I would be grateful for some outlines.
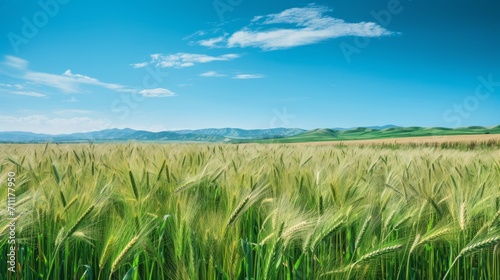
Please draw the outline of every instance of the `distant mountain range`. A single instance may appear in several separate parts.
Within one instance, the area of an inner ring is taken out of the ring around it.
[[[211,142],[227,142],[233,140],[251,140],[292,136],[306,132],[307,130],[295,128],[283,128],[261,129],[247,130],[235,128],[216,128],[193,130],[185,130],[171,131],[153,132],[141,130],[136,130],[128,129],[108,129],[99,131],[84,133],[63,134],[59,135],[39,134],[27,132],[0,132],[0,142],[75,142],[98,141],[126,141],[130,140],[147,141],[178,141]]]
[[[110,129],[92,132],[55,135],[41,134],[26,132],[0,132],[0,143],[30,143],[53,142],[64,143],[92,141],[96,142],[119,141],[150,141],[173,142],[232,142],[236,143],[249,142],[264,142],[283,143],[317,141],[337,141],[367,139],[447,135],[486,134],[500,134],[500,126],[492,127],[485,127],[475,126],[459,128],[450,128],[436,127],[432,128],[418,127],[401,127],[393,125],[367,127],[320,129],[307,130],[296,128],[279,128],[246,130],[237,128],[213,128],[193,130],[185,130],[154,132],[129,129]]]

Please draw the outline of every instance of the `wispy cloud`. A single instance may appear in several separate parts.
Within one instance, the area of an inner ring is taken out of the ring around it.
[[[13,88],[15,88],[19,90],[25,88],[22,85],[18,84],[8,84],[0,83],[0,87]]]
[[[16,116],[0,115],[0,123],[3,131],[30,131],[38,133],[64,133],[85,132],[105,129],[111,127],[112,122],[107,119],[95,119],[88,117],[72,117],[68,118],[60,117],[53,118],[46,115],[33,115],[18,117]]]
[[[133,64],[131,65],[135,68],[139,68],[144,67],[148,65],[154,65],[158,67],[167,68],[181,68],[194,66],[196,64],[207,63],[217,61],[226,61],[233,60],[241,56],[237,54],[226,54],[218,56],[212,56],[203,54],[183,53],[177,53],[175,54],[170,54],[166,55],[160,54],[152,54],[150,62],[144,62]]]
[[[13,91],[8,93],[19,95],[23,95],[26,96],[35,97],[39,98],[46,97],[46,95],[38,92],[32,91]]]
[[[259,74],[238,74],[233,77],[233,79],[258,79],[263,78],[266,76]]]
[[[315,44],[330,39],[349,36],[366,37],[378,37],[398,34],[388,30],[373,22],[348,23],[341,19],[334,18],[325,14],[332,11],[328,8],[323,6],[310,5],[305,7],[287,9],[280,13],[255,17],[248,26],[241,29],[228,36],[217,37],[198,41],[200,45],[212,47],[256,47],[265,50],[272,50],[285,49],[299,46]]]
[[[6,56],[4,64],[12,68],[21,69],[22,71],[18,78],[22,79],[29,83],[47,86],[58,89],[63,92],[68,93],[76,93],[81,91],[80,87],[84,85],[95,86],[118,92],[125,92],[141,94],[147,97],[157,97],[172,96],[176,94],[167,89],[162,88],[148,89],[138,89],[114,83],[107,83],[86,75],[72,73],[72,70],[67,70],[62,74],[55,74],[31,71],[27,69],[27,61],[20,58],[10,56]],[[29,95],[30,91],[17,91],[12,93],[21,92],[25,95]],[[35,95],[32,91],[30,96],[35,96]]]
[[[166,97],[175,96],[175,93],[169,90],[162,88],[158,88],[154,89],[145,89],[138,92],[146,97]]]
[[[25,87],[19,84],[10,84],[0,83],[0,91],[3,92],[10,94],[41,98],[46,97],[47,97],[46,94],[41,93],[37,91],[30,90],[26,90],[24,89]]]
[[[130,64],[133,68],[142,68],[147,66],[148,64],[148,62],[144,62],[140,63]]]
[[[219,73],[215,71],[207,71],[209,72],[205,72],[201,74],[200,75],[200,76],[205,77],[224,77],[228,75],[220,73]]]
[[[73,109],[68,109],[66,110],[62,110],[54,111],[54,114],[61,115],[67,115],[84,114],[90,114],[94,112],[89,110]]]
[[[4,64],[9,67],[21,70],[27,69],[28,65],[28,61],[18,57],[7,55],[5,58]]]
[[[200,31],[197,31],[189,35],[184,37],[183,40],[189,40],[195,37],[202,36],[206,35],[208,31],[202,30],[198,30]],[[212,30],[209,31],[211,32],[212,32],[215,30],[213,29]]]
[[[79,101],[76,97],[72,97],[70,98],[62,101],[65,102],[74,103]]]
[[[80,91],[80,85],[86,85],[97,86],[108,89],[120,92],[126,92],[130,90],[130,88],[118,84],[108,83],[102,82],[97,79],[87,76],[79,74],[73,74],[70,70],[66,70],[62,75],[46,73],[42,72],[36,72],[28,71],[24,74],[23,78],[28,81],[37,84],[39,84],[55,88],[67,93],[75,93]]]
[[[22,78],[31,83],[43,85],[51,87],[56,88],[64,92],[71,93],[78,92],[78,85],[77,81],[69,77],[62,75],[52,74],[48,73],[27,71],[21,78]]]
[[[215,47],[219,46],[220,43],[224,42],[227,36],[227,34],[225,34],[225,35],[210,39],[202,40],[198,41],[199,44],[206,47]]]

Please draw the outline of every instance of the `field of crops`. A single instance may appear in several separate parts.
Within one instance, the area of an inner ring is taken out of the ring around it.
[[[282,145],[164,144],[128,143],[124,144],[24,145],[0,145],[0,196],[4,202],[0,205],[0,279],[444,279],[500,279],[500,149],[493,147],[477,147],[472,151],[434,147],[402,146],[389,148],[373,146]],[[6,256],[10,253],[7,202],[9,178],[15,178],[16,272],[10,272]]]

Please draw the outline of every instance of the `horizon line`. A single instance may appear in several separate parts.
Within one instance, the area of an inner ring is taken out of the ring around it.
[[[362,128],[374,128],[379,127],[390,126],[400,128],[434,128],[455,129],[472,128],[476,127],[487,128],[494,128],[500,126],[500,124],[488,126],[476,125],[456,127],[432,126],[402,126],[390,124],[384,125],[373,125],[365,126],[343,127],[318,127],[309,129],[297,127],[283,127],[261,128],[250,128],[228,127],[212,127],[189,129],[190,128],[183,129],[179,129],[163,130],[155,131],[143,129],[136,129],[128,127],[122,128],[115,127],[98,130],[85,131],[65,133],[46,133],[27,131],[17,131],[13,130],[9,131],[0,131],[0,133],[27,133],[43,135],[49,135],[53,136],[58,135],[64,135],[92,133],[105,131],[110,130],[118,130],[122,131],[124,130],[141,131],[153,133],[170,132],[188,131],[192,131],[210,129],[236,129],[248,131],[253,130],[261,130],[284,129],[298,129],[308,131],[316,130],[320,129],[343,130],[350,130]]]

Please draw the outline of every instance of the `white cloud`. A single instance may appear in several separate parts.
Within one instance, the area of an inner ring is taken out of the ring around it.
[[[18,57],[8,55],[5,57],[5,61],[4,64],[12,68],[14,68],[22,70],[27,69],[28,63],[28,61]]]
[[[78,91],[78,85],[77,81],[71,78],[66,76],[46,73],[40,72],[35,72],[27,71],[22,78],[30,82],[56,88],[64,92],[73,93]]]
[[[208,31],[200,30],[201,31],[197,31],[194,33],[184,37],[183,40],[188,40],[194,37],[202,36],[207,34]]]
[[[373,22],[348,23],[341,19],[337,19],[324,14],[332,10],[322,6],[309,5],[308,7],[287,9],[280,13],[255,17],[249,26],[244,28],[221,40],[220,37],[198,41],[201,45],[213,44],[213,48],[217,43],[219,47],[256,47],[265,50],[270,50],[285,49],[300,46],[314,44],[330,39],[349,36],[366,37],[378,37],[398,34],[388,30]],[[283,26],[288,24],[288,28]]]
[[[143,90],[129,87],[118,84],[102,82],[95,78],[80,74],[75,74],[69,69],[65,71],[62,75],[40,72],[31,71],[25,68],[22,68],[23,72],[20,77],[21,78],[30,83],[56,88],[67,93],[76,93],[80,91],[80,86],[85,85],[96,86],[118,92],[124,92],[140,94],[150,97],[171,96],[175,94],[167,89],[161,88],[154,89],[155,92],[151,93],[147,90]],[[19,64],[23,64],[27,65],[27,61],[22,59],[10,56],[6,56],[6,60],[5,64],[15,68]],[[37,95],[29,91],[18,91],[17,95],[23,93],[26,95],[31,94],[31,96]],[[21,85],[13,85],[18,89],[24,88]],[[12,87],[12,85],[1,84],[3,86]],[[71,100],[67,102],[74,102],[77,100]],[[43,97],[41,96],[35,96],[37,97]]]
[[[147,66],[148,64],[148,62],[144,62],[140,63],[130,64],[133,68],[142,68]]]
[[[198,41],[199,44],[206,47],[217,47],[219,43],[221,43],[225,41],[226,35],[222,36],[220,36],[215,38],[203,40]]]
[[[184,53],[177,53],[175,54],[164,55],[162,54],[152,54],[151,59],[149,63],[158,67],[167,68],[181,68],[194,66],[196,64],[207,63],[215,61],[227,61],[235,59],[241,56],[237,54],[226,54],[218,56],[211,56],[202,54]],[[131,65],[139,65],[143,67],[146,66],[144,63],[139,63]]]
[[[33,115],[20,117],[0,115],[0,127],[2,127],[2,131],[28,131],[38,133],[58,134],[65,133],[86,132],[106,129],[112,127],[112,122],[107,119],[93,119],[88,117],[56,118],[52,118],[45,115]]]
[[[71,97],[70,99],[63,100],[63,102],[68,102],[72,103],[80,101],[75,97]]]
[[[40,97],[46,97],[46,95],[44,94],[33,91],[12,91],[14,92],[9,92],[9,93],[18,95],[22,95],[26,96],[42,98]]]
[[[91,85],[98,86],[112,90],[119,91],[124,90],[127,88],[121,85],[109,83],[105,83],[91,77],[79,74],[73,74],[71,70],[67,70],[61,75],[39,72],[26,71],[23,77],[26,80],[30,82],[56,88],[64,92],[70,93],[74,93],[79,92],[79,85]]]
[[[233,79],[255,79],[264,78],[264,75],[258,74],[239,74],[235,76],[234,75]]]
[[[79,74],[73,74],[70,70],[66,70],[63,75],[67,77],[69,77],[73,79],[76,83],[94,85],[99,86],[113,90],[118,90],[118,91],[122,90],[122,89],[126,91],[127,88],[124,86],[116,84],[100,82],[100,81],[94,78],[87,76]]]
[[[74,125],[87,127],[86,128],[77,130],[78,132],[91,131],[99,130],[104,129],[110,127],[110,121],[105,119],[94,119],[87,117],[74,117],[70,118],[47,118],[44,122],[52,126],[58,127],[62,127],[66,128]]]
[[[154,124],[149,126],[145,128],[144,129],[144,130],[154,132],[160,132],[169,130],[167,126],[163,124]]]
[[[22,85],[18,84],[8,84],[0,83],[0,87],[2,87],[15,88],[19,90],[25,88]]]
[[[89,110],[73,109],[66,109],[68,110],[64,110],[54,111],[54,114],[61,115],[66,115],[83,114],[90,114],[94,112]]]
[[[200,76],[205,77],[224,77],[227,75],[219,73],[215,71],[207,71],[209,72],[205,72],[201,74],[200,75]]]
[[[34,124],[40,124],[44,119],[45,121],[46,117],[42,115],[33,115],[25,117],[18,117],[10,116],[0,115],[0,122],[9,123],[23,124],[27,123]]]
[[[145,89],[138,92],[140,94],[146,97],[166,97],[175,96],[175,93],[169,90],[162,88],[157,88],[153,89]]]

